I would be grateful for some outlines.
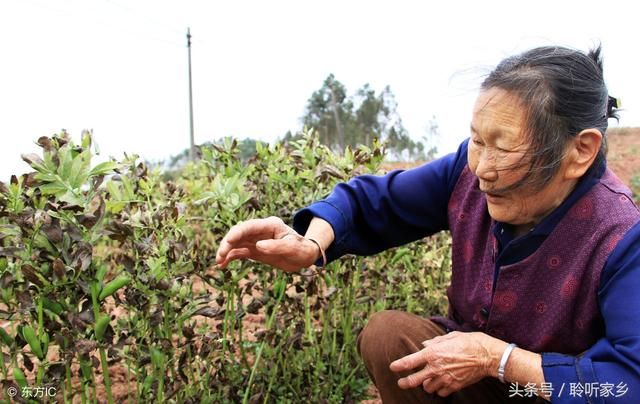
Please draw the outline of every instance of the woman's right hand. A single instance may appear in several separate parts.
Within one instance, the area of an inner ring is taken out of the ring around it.
[[[216,257],[216,262],[221,268],[225,268],[230,262],[236,259],[250,259],[273,266],[288,272],[294,272],[311,265],[320,257],[321,253],[318,246],[313,242],[300,235],[292,228],[286,225],[280,218],[273,217],[262,219],[254,219],[239,223],[231,228],[221,242]]]

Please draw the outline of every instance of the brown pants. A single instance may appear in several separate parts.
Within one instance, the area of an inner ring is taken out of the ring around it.
[[[397,380],[414,372],[400,373],[392,372],[389,368],[390,362],[423,349],[421,342],[446,333],[442,328],[429,320],[409,313],[398,311],[383,311],[374,314],[358,337],[357,346],[369,374],[376,386],[385,404],[398,403],[453,403],[457,404],[468,403],[472,404],[512,402],[531,403],[545,403],[544,399],[533,397],[509,397],[509,384],[504,384],[493,378],[486,378],[444,398],[425,392],[421,386],[413,389],[403,390],[398,387]]]

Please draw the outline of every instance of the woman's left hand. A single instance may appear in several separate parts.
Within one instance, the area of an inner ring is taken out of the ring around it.
[[[455,331],[423,342],[425,348],[415,353],[406,356],[391,363],[390,369],[395,372],[417,370],[412,375],[399,379],[398,386],[404,389],[422,386],[427,393],[436,393],[440,396],[445,397],[488,376],[495,376],[497,369],[495,353],[502,352],[507,344],[502,341],[481,332],[459,332]]]

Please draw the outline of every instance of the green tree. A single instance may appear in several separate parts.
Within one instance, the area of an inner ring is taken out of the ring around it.
[[[412,140],[407,131],[402,125],[402,121],[397,111],[397,103],[391,90],[388,85],[379,94],[367,83],[351,97],[347,96],[346,87],[334,77],[331,73],[325,80],[321,88],[313,93],[307,103],[305,114],[301,120],[306,127],[314,128],[319,134],[320,141],[334,150],[340,150],[347,146],[355,147],[361,144],[372,146],[374,139],[385,142],[389,153],[395,158],[412,158],[425,159],[424,151],[425,147],[422,142]],[[283,140],[288,140],[293,137],[290,133]]]
[[[346,145],[345,140],[345,126],[351,126],[351,121],[353,117],[353,103],[346,95],[346,89],[343,84],[336,80],[332,73],[325,80],[321,88],[313,93],[307,102],[306,113],[302,120],[305,126],[315,128],[318,133],[322,143],[331,147],[341,149]]]

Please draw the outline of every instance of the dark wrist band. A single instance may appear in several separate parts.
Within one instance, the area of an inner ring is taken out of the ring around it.
[[[327,259],[326,254],[324,250],[321,246],[319,242],[313,238],[305,237],[308,240],[312,242],[319,248],[321,255],[322,259],[322,263],[321,268],[323,268],[325,267],[327,263]]]

